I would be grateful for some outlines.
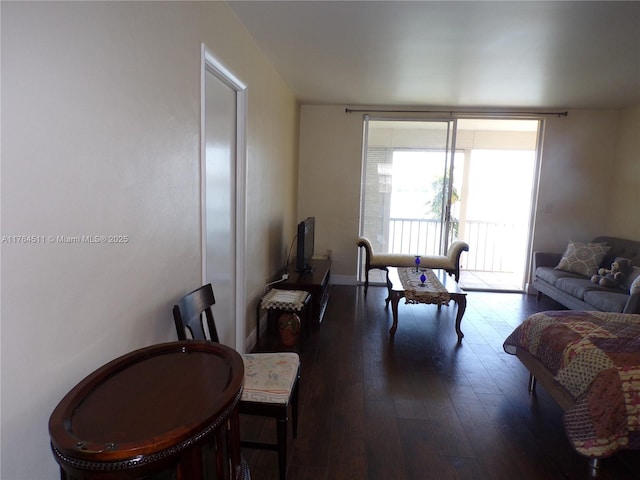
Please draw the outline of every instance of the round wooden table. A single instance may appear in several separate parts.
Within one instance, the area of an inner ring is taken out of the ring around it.
[[[235,479],[242,475],[239,436],[238,404],[242,391],[244,368],[240,355],[233,349],[216,343],[200,341],[186,341],[161,344],[140,349],[113,360],[86,377],[63,398],[54,410],[48,423],[53,454],[61,469],[61,479],[88,479],[101,480],[157,477],[195,480],[208,478]]]

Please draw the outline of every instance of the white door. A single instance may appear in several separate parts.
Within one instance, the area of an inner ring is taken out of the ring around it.
[[[203,96],[204,100],[203,117],[203,192],[202,196],[203,212],[203,281],[212,284],[216,302],[213,312],[220,342],[240,351],[244,350],[244,296],[238,293],[244,281],[243,269],[244,243],[244,156],[242,152],[243,140],[239,105],[244,100],[237,94],[242,90],[235,79],[203,48]]]

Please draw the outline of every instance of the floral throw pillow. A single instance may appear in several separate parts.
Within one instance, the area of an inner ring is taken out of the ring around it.
[[[561,270],[590,277],[598,272],[599,267],[605,256],[609,251],[611,247],[604,243],[590,243],[570,242],[559,263],[555,268]]]

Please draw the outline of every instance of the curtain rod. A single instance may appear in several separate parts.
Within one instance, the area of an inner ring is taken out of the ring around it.
[[[345,108],[345,113],[406,113],[427,113],[448,114],[452,117],[454,114],[467,115],[507,115],[524,116],[547,115],[568,116],[568,111],[560,112],[516,112],[502,111],[498,112],[472,111],[438,110],[395,110],[373,109],[353,109]]]

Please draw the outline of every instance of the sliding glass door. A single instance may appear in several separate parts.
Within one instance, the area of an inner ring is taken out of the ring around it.
[[[361,234],[369,238],[375,250],[387,253],[435,254],[446,249],[450,238],[449,232],[456,229],[450,226],[451,179],[452,159],[453,121],[429,121],[373,119],[365,118],[365,135],[366,141],[363,197],[361,213]]]
[[[361,234],[369,238],[375,250],[382,253],[400,253],[422,255],[444,253],[453,240],[462,239],[470,243],[470,251],[463,255],[461,284],[464,288],[495,290],[523,290],[526,271],[533,190],[537,161],[538,141],[540,122],[536,120],[506,119],[474,119],[428,120],[371,118],[365,117],[365,138],[362,199],[361,206]]]
[[[462,153],[461,169],[463,173],[462,186],[460,192],[460,236],[471,245],[466,258],[461,284],[468,289],[520,291],[524,289],[530,255],[530,244],[534,190],[538,161],[540,121],[528,119],[458,119],[456,134],[457,150]]]

